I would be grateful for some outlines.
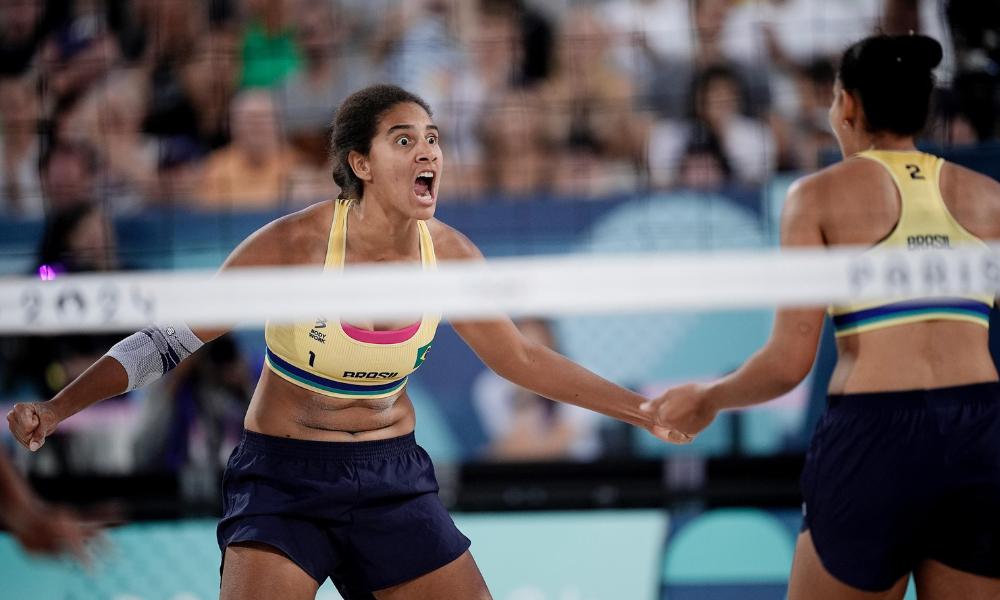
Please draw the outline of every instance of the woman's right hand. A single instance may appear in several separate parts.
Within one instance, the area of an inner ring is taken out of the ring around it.
[[[53,432],[61,420],[52,409],[48,402],[17,403],[7,415],[10,430],[16,440],[31,451],[36,451],[44,444],[45,438]]]

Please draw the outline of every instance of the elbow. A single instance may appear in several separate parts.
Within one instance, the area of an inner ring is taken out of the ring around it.
[[[529,375],[536,360],[534,356],[534,350],[530,343],[520,344],[501,359],[490,365],[493,371],[499,376],[523,387],[526,380],[530,379]]]
[[[790,358],[785,360],[773,371],[776,384],[779,388],[782,395],[791,391],[803,381],[808,376],[812,369],[813,361],[802,358]]]

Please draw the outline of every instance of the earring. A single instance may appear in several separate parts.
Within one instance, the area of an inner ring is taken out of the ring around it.
[[[849,126],[849,122],[846,120],[844,120],[842,124],[842,128],[846,130]]]

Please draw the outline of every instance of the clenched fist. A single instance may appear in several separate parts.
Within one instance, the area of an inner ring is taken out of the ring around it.
[[[46,402],[34,402],[30,403],[17,403],[7,415],[9,427],[15,439],[31,451],[35,451],[43,445],[46,437],[54,431],[60,420]]]

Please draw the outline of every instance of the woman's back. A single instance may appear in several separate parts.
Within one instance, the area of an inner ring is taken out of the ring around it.
[[[830,393],[847,393],[944,387],[998,379],[988,348],[988,329],[972,322],[952,320],[924,320],[838,337],[839,361],[830,384]],[[852,157],[805,180],[803,192],[818,215],[826,245],[874,246],[892,235],[903,213],[903,197],[888,169],[874,160]],[[977,238],[987,242],[1000,239],[1000,182],[945,161],[937,182],[945,207],[960,227]],[[925,174],[932,184],[934,174]],[[914,178],[925,177],[924,173],[916,173]]]

